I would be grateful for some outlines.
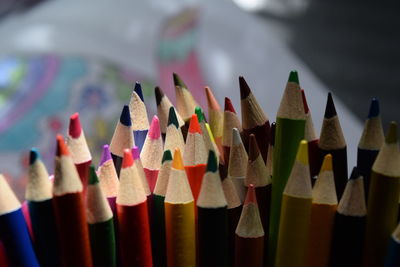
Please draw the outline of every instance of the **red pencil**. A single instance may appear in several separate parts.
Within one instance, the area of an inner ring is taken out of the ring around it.
[[[118,228],[121,262],[122,266],[135,266],[148,267],[152,266],[152,260],[150,232],[147,203],[146,195],[142,183],[135,167],[133,157],[130,149],[125,149],[120,176],[120,184],[117,199]]]
[[[54,211],[57,224],[58,237],[60,244],[62,266],[92,266],[91,252],[86,217],[86,213],[83,200],[83,187],[76,169],[62,135],[57,135],[57,148],[55,162],[53,194],[53,199]]]
[[[79,113],[74,113],[70,118],[68,135],[66,140],[68,148],[71,153],[71,156],[75,165],[82,183],[83,187],[83,195],[86,196],[86,192],[88,183],[88,177],[89,169],[92,159],[91,153],[90,153],[80,121],[79,117]]]

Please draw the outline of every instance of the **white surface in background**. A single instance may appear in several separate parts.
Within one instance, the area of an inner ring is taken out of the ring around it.
[[[0,44],[0,55],[16,52],[29,53],[43,53],[50,52],[85,55],[91,57],[101,57],[137,70],[146,75],[156,78],[156,61],[155,54],[160,26],[164,18],[197,1],[127,1],[67,1],[50,1],[38,7],[29,13],[12,17],[0,24],[0,34],[3,38]],[[199,1],[203,8],[198,39],[198,48],[200,55],[201,65],[208,83],[213,89],[221,104],[224,96],[230,96],[238,112],[240,110],[239,101],[238,76],[243,74],[271,121],[274,121],[289,71],[295,69],[299,71],[301,85],[304,87],[318,134],[322,121],[328,89],[323,85],[318,80],[302,62],[289,50],[281,36],[267,21],[241,10],[229,0],[207,1]],[[356,148],[363,126],[355,117],[339,100],[335,99],[337,110],[348,146],[349,169],[355,162]]]

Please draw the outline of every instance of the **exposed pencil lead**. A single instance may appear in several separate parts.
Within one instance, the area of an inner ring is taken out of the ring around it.
[[[33,148],[30,150],[29,163],[31,165],[35,163],[37,159],[40,159],[40,154],[36,148]]]
[[[224,109],[225,111],[229,111],[236,114],[236,112],[232,104],[231,100],[227,97],[225,97]]]
[[[293,82],[299,84],[299,80],[298,73],[296,70],[292,70],[294,71],[291,71],[289,75],[288,82]]]
[[[165,161],[171,161],[172,159],[172,154],[170,150],[165,150],[163,154],[162,161],[163,164]]]
[[[198,118],[198,122],[200,123],[204,121],[205,121],[205,119],[203,111],[201,108],[202,107],[196,106],[195,110],[195,114],[196,114]]]
[[[127,126],[131,126],[131,120],[129,107],[128,105],[124,105],[123,109],[120,116],[120,121],[123,125]]]
[[[244,205],[248,205],[250,203],[256,204],[257,206],[257,201],[256,197],[255,188],[253,184],[249,184],[245,200]]]
[[[81,132],[82,130],[78,112],[77,112],[72,115],[71,115],[70,119],[69,128],[69,135],[73,138],[78,138],[81,134]]]
[[[134,163],[133,156],[132,158],[132,153],[130,149],[124,149],[124,154],[122,164],[122,168],[127,168],[133,165]]]
[[[93,185],[99,183],[99,182],[96,172],[94,165],[90,165],[89,174],[89,182],[88,180],[89,185]]]
[[[141,85],[137,80],[134,87],[134,92],[136,92],[140,98],[143,103],[144,101],[143,94]]]
[[[109,148],[109,145],[107,144],[103,146],[103,149],[100,161],[100,166],[104,164],[107,161],[112,159],[111,156]]]
[[[59,156],[65,155],[69,155],[69,152],[64,140],[64,137],[60,134],[58,134],[56,138],[57,140],[56,152],[56,156],[61,157]]]
[[[357,167],[353,167],[353,170],[352,171],[349,179],[353,180],[356,179],[358,179],[361,175],[362,177],[362,175],[358,168]]]
[[[207,166],[207,172],[216,172],[218,168],[217,159],[214,151],[210,150],[209,151]]]
[[[164,94],[160,87],[156,86],[155,88],[155,92],[156,102],[157,106],[159,106],[164,95]]]
[[[331,118],[337,115],[336,109],[333,101],[332,94],[329,92],[328,94],[326,107],[324,117],[327,119]]]
[[[153,139],[157,139],[159,138],[161,133],[160,131],[160,127],[159,120],[157,116],[158,115],[154,115],[148,133],[149,138]]]
[[[186,84],[183,81],[178,75],[177,73],[173,73],[173,75],[174,85],[177,86],[184,88],[187,88]]]
[[[182,158],[181,153],[179,149],[180,148],[176,148],[174,152],[173,162],[172,163],[172,167],[178,170],[184,170],[184,167]]]
[[[369,111],[368,116],[368,118],[378,117],[380,112],[379,103],[378,99],[374,98],[372,98]]]
[[[385,142],[388,144],[393,144],[397,142],[398,141],[397,132],[397,123],[395,121],[391,121],[390,124],[388,132],[386,138]]]
[[[131,150],[133,159],[136,160],[140,158],[140,151],[138,147],[136,146],[134,146]]]
[[[245,99],[251,92],[251,91],[246,81],[243,76],[239,76],[240,93],[240,95],[241,99]]]
[[[171,106],[169,110],[168,122],[168,126],[172,124],[176,126],[176,128],[179,128],[179,124],[176,114],[174,107]]]
[[[198,120],[198,118],[196,114],[192,114],[189,126],[189,133],[200,133],[200,134],[202,133],[201,130]]]
[[[330,154],[326,154],[328,155],[325,155],[322,166],[321,165],[321,169],[320,172],[327,171],[332,171],[332,155]]]
[[[304,108],[304,110],[306,114],[309,113],[309,109],[305,94],[305,92],[302,88],[301,93],[302,91],[302,97]]]
[[[297,160],[306,165],[308,165],[308,144],[306,140],[301,140],[299,146],[297,154],[296,159]]]

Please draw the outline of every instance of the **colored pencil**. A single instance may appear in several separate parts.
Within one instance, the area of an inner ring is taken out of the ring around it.
[[[397,124],[391,121],[385,142],[380,150],[372,168],[370,184],[370,188],[368,202],[368,214],[366,228],[364,256],[364,266],[367,267],[383,266],[391,233],[397,224],[397,216],[400,188],[400,154],[397,133]]]
[[[222,186],[227,203],[228,221],[228,245],[229,243],[228,252],[228,266],[234,266],[235,250],[235,233],[237,225],[239,221],[242,210],[242,203],[235,188],[234,182],[232,180],[228,175],[227,170],[225,166],[223,161],[219,161],[219,171],[222,182]],[[244,182],[243,185],[244,188]]]
[[[308,161],[308,144],[306,140],[301,140],[296,159],[289,178],[283,193],[279,232],[278,237],[276,260],[276,267],[290,267],[304,266],[306,258],[308,240],[309,236],[309,229],[312,201],[312,189],[311,185]]]
[[[152,193],[149,186],[148,181],[146,177],[146,173],[145,173],[141,159],[140,154],[139,148],[136,146],[135,146],[131,149],[133,160],[134,160],[134,164],[137,170],[139,176],[142,183],[142,185],[148,200]]]
[[[257,202],[261,219],[263,225],[263,229],[269,229],[270,207],[271,201],[271,197],[272,181],[270,176],[268,175],[266,166],[264,162],[261,154],[259,150],[255,136],[252,134],[250,134],[249,141],[249,152],[245,183],[247,187],[251,184],[254,186],[257,198]],[[267,254],[268,239],[264,236],[264,250],[265,250],[264,254]]]
[[[330,267],[357,267],[361,266],[362,255],[367,211],[365,201],[363,179],[358,170],[354,167],[350,178],[347,183],[345,190],[339,203],[335,217],[334,226],[332,237],[330,263],[331,261]]]
[[[182,158],[179,149],[175,149],[174,155],[165,198],[165,219],[166,231],[167,265],[169,267],[183,267],[196,266],[196,240],[194,200],[184,169]]]
[[[155,87],[155,95],[157,107],[157,115],[159,119],[161,132],[164,139],[167,131],[167,127],[169,124],[170,109],[173,108],[177,121],[178,128],[180,128],[184,127],[184,122],[180,116],[176,111],[175,107],[172,104],[169,99],[164,93],[161,89],[160,87]]]
[[[122,266],[144,266],[142,267],[152,266],[152,258],[150,232],[150,226],[149,221],[146,195],[144,189],[133,160],[131,149],[125,149],[120,177],[120,181],[117,199],[117,204],[119,245],[121,261]]]
[[[208,152],[205,145],[198,119],[196,114],[193,114],[191,118],[188,134],[184,150],[184,166],[191,189],[195,201],[197,200],[204,173],[205,173]]]
[[[104,145],[102,153],[98,170],[98,175],[100,186],[103,192],[107,199],[114,216],[114,222],[116,219],[116,200],[119,184],[119,182],[109,149],[109,145]]]
[[[181,129],[175,109],[172,107],[170,107],[169,112],[168,121],[168,125],[166,129],[166,134],[165,138],[164,151],[168,150],[173,151],[177,148],[178,148],[182,151],[184,150],[184,146],[185,144],[182,133]]]
[[[152,242],[153,260],[154,266],[166,266],[166,243],[165,220],[165,215],[164,202],[168,184],[171,169],[172,159],[172,155],[170,150],[165,150],[163,154],[162,163],[154,190],[153,195],[153,212],[152,217],[154,221],[152,232]]]
[[[1,240],[0,242],[0,266],[5,267],[9,267],[9,265],[5,249],[3,244]]]
[[[347,172],[347,151],[345,139],[342,131],[333,100],[331,93],[328,93],[327,102],[322,126],[318,145],[320,152],[320,162],[319,167],[321,165],[323,157],[327,154],[332,154],[333,164],[333,169],[335,180],[336,192],[339,200],[342,195],[347,182],[348,173]]]
[[[390,244],[389,242],[388,248],[388,252],[386,258],[384,267],[396,267],[400,266],[400,223],[396,228],[391,237]]]
[[[132,133],[131,121],[129,107],[125,105],[120,116],[119,122],[118,122],[111,140],[110,146],[110,150],[111,154],[118,177],[119,176],[123,157],[124,149],[128,148],[131,149],[135,145]]]
[[[86,191],[88,180],[89,167],[92,161],[92,157],[88,147],[82,127],[80,122],[79,113],[74,113],[70,118],[68,135],[67,136],[66,142],[72,158],[77,170],[83,186],[83,195],[86,196]]]
[[[117,266],[115,233],[113,215],[112,211],[100,186],[99,181],[94,166],[90,166],[89,182],[86,201],[87,213],[87,219],[89,230],[91,248],[93,264],[95,266],[105,266],[110,267]]]
[[[25,221],[21,209],[21,204],[10,187],[2,174],[0,174],[0,239],[3,244],[8,263],[11,266],[25,267],[39,266],[39,263],[36,257]]]
[[[246,194],[246,188],[244,182],[246,175],[248,159],[248,156],[243,144],[238,128],[233,128],[231,132],[232,133],[230,149],[229,161],[230,163],[228,169],[228,175],[232,180],[235,186],[236,190],[241,202],[243,202]]]
[[[159,169],[160,169],[163,151],[163,142],[161,137],[159,121],[157,116],[155,115],[152,120],[151,125],[140,155],[147,181],[151,192],[153,192],[157,177]]]
[[[302,88],[301,93],[302,91],[302,96],[305,114],[306,118],[305,129],[304,139],[307,140],[308,144],[308,149],[309,161],[311,180],[312,178],[312,183],[314,183],[314,179],[313,178],[317,176],[320,170],[319,169],[318,154],[319,152],[318,147],[318,143],[319,141],[315,131],[313,121],[309,107],[306,98],[304,90]]]
[[[276,123],[274,121],[272,124],[271,122],[270,132],[270,136],[271,136],[268,150],[269,152],[267,156],[266,167],[267,174],[271,179],[272,181],[273,165],[273,161],[274,147],[275,131],[276,127]],[[271,193],[272,195],[272,192]]]
[[[199,124],[202,134],[205,146],[207,151],[213,150],[216,155],[218,161],[220,154],[219,149],[216,143],[212,132],[209,124],[205,121],[205,116],[201,107],[197,106],[195,109],[195,114],[197,115]]]
[[[257,99],[253,94],[244,78],[245,77],[240,76],[239,79],[240,89],[241,107],[243,134],[243,141],[247,149],[248,147],[249,138],[250,134],[254,134],[256,138],[259,149],[265,163],[267,159],[268,150],[270,127],[269,119],[268,118],[258,103]]]
[[[146,106],[144,102],[142,90],[140,82],[135,82],[135,86],[130,99],[129,107],[133,133],[135,145],[139,147],[139,151],[141,151],[145,141],[149,128],[149,124]]]
[[[221,179],[219,175],[218,165],[216,155],[214,151],[210,150],[208,158],[207,169],[203,179],[197,203],[198,221],[198,230],[199,262],[198,266],[202,266],[206,267],[213,266],[228,266],[228,223],[227,202],[222,188]]]
[[[311,215],[309,229],[309,237],[307,258],[305,266],[312,267],[329,267],[329,260],[330,256],[333,225],[338,202],[335,189],[333,172],[332,167],[332,157],[329,153],[325,157],[319,174],[312,191],[312,200]]]
[[[176,107],[179,114],[184,121],[185,123],[185,127],[181,129],[184,136],[184,140],[186,137],[192,115],[194,111],[196,106],[200,106],[198,104],[191,93],[188,88],[179,76],[175,73],[173,73],[173,78],[175,87],[176,101]]]
[[[223,113],[222,142],[223,154],[226,167],[229,169],[229,165],[230,151],[232,140],[232,129],[235,128],[240,132],[242,131],[242,128],[240,120],[237,115],[235,110],[229,98],[225,97],[224,111]],[[243,197],[243,199],[245,194],[244,192]]]
[[[63,266],[92,266],[92,262],[89,235],[86,219],[86,214],[83,196],[83,187],[80,179],[62,135],[57,135],[57,145],[55,161],[53,192],[53,206],[57,227],[58,240],[61,253],[60,258]]]
[[[357,166],[364,178],[365,194],[367,201],[368,197],[370,179],[372,166],[384,142],[384,134],[381,120],[380,115],[379,106],[379,102],[377,99],[373,98],[371,102],[367,120],[365,122],[363,131],[362,135],[358,144],[357,155]]]
[[[33,147],[30,152],[29,162],[28,177],[25,195],[25,199],[27,200],[32,226],[34,245],[37,257],[41,266],[60,266],[58,242],[56,232],[56,224],[54,216],[53,207],[52,185],[46,168],[41,159],[39,152]]]
[[[217,146],[220,153],[223,154],[222,146],[223,126],[223,113],[219,104],[212,91],[210,87],[206,86],[205,91],[207,99],[208,107],[208,118],[209,124],[215,140],[215,142]]]
[[[245,266],[250,267],[259,267],[263,266],[264,256],[264,232],[257,204],[257,200],[254,186],[249,184],[247,195],[236,231],[235,250],[235,267],[241,267]]]
[[[270,225],[268,238],[269,242],[268,247],[268,266],[274,266],[277,240],[278,240],[279,226],[281,208],[282,194],[294,163],[300,141],[304,138],[305,126],[305,116],[299,84],[298,75],[296,71],[292,71],[289,76],[288,82],[277,113],[275,137],[275,142],[273,160],[273,172],[272,179],[274,185],[272,189],[271,202]]]

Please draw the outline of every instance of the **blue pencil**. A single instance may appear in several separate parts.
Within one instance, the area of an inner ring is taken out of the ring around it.
[[[145,141],[149,127],[149,123],[147,113],[146,107],[144,101],[141,85],[139,82],[136,82],[134,89],[132,93],[130,101],[129,106],[131,117],[133,134],[135,142],[135,144],[139,149],[141,151]]]
[[[10,266],[26,267],[34,267],[39,266],[32,244],[24,217],[21,209],[21,205],[2,174],[0,174],[0,240],[2,240]]]

